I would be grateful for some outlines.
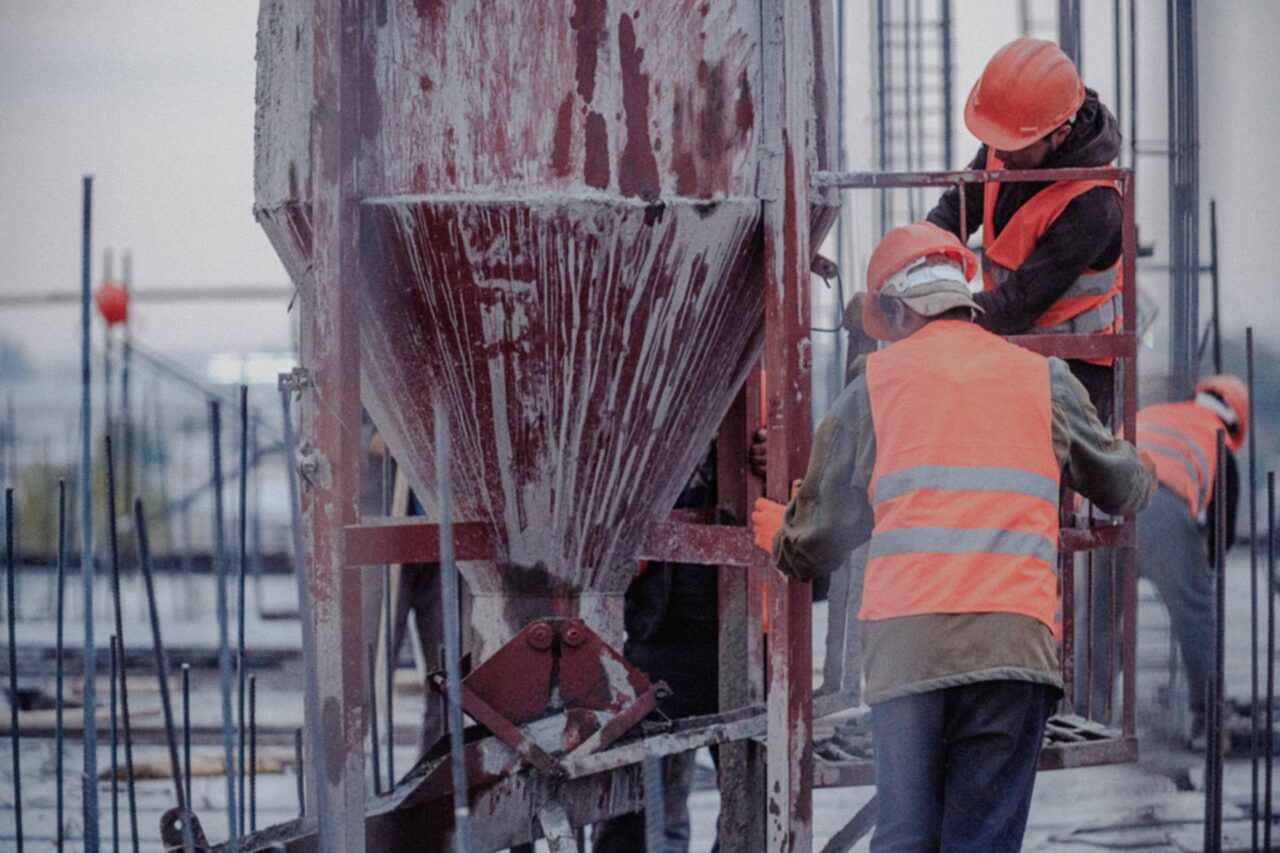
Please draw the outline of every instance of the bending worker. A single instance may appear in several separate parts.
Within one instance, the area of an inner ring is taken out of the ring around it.
[[[1169,612],[1171,628],[1181,650],[1188,686],[1191,715],[1191,745],[1198,747],[1204,743],[1206,696],[1212,663],[1213,609],[1212,543],[1215,535],[1217,501],[1226,500],[1224,540],[1228,549],[1233,543],[1240,480],[1234,455],[1244,443],[1248,429],[1248,390],[1239,377],[1217,374],[1198,383],[1194,400],[1149,406],[1137,413],[1138,445],[1153,458],[1160,487],[1148,507],[1138,518],[1138,574],[1154,582]],[[1224,429],[1227,450],[1226,495],[1214,493],[1217,471],[1216,432]],[[1202,538],[1199,519],[1206,519],[1206,536]]]
[[[884,238],[870,259],[862,321],[871,336],[895,343],[854,363],[853,378],[815,432],[807,473],[789,506],[758,500],[755,513],[756,539],[785,574],[805,580],[837,570],[853,548],[870,540],[860,612],[866,701],[870,704],[880,810],[871,849],[946,849],[1019,850],[1046,723],[1063,692],[1057,644],[1060,601],[1056,573],[1060,482],[1117,514],[1136,512],[1146,504],[1156,480],[1133,446],[1112,437],[1097,420],[1083,388],[1062,361],[1032,353],[987,332],[972,321],[983,311],[966,288],[977,260],[953,235],[924,222],[895,229]]]
[[[966,241],[980,225],[983,231],[983,291],[974,297],[982,311],[977,324],[999,334],[1112,332],[1120,327],[1122,203],[1114,182],[1093,180],[1033,183],[988,183],[965,194],[964,234],[957,188],[946,191],[926,219]],[[1121,136],[1115,117],[1082,82],[1072,61],[1052,42],[1020,37],[996,52],[968,97],[964,114],[966,126],[983,143],[968,169],[1041,169],[1110,166],[1120,150]],[[1110,423],[1112,408],[1111,359],[1070,360],[1071,370],[1087,389],[1103,423]]]

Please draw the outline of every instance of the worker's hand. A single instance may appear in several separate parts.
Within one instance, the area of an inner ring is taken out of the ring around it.
[[[768,554],[772,555],[773,542],[783,523],[783,517],[785,506],[765,498],[757,498],[752,515],[753,533],[755,544]]]
[[[750,468],[753,474],[762,479],[767,478],[767,458],[768,448],[767,433],[766,429],[759,429],[752,437],[749,459]]]
[[[1150,483],[1147,498],[1149,500],[1153,497],[1158,487],[1158,481],[1156,477],[1156,468],[1154,460],[1146,451],[1139,449],[1138,453],[1140,460],[1150,476]]]
[[[845,307],[843,318],[843,327],[850,333],[861,333],[863,329],[862,318],[863,304],[866,298],[866,293],[861,291],[855,293]]]

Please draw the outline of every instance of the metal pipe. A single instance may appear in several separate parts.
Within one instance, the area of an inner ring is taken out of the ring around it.
[[[256,832],[256,740],[257,732],[256,709],[256,675],[250,675],[248,680],[249,698],[249,832]]]
[[[378,732],[378,715],[376,667],[376,646],[372,643],[368,645],[367,658],[369,705],[368,710],[373,791],[375,796],[380,796],[382,792],[382,785],[380,759],[380,748]]]
[[[179,808],[183,815],[181,827],[184,849],[190,853],[194,853],[195,845],[189,818],[189,801],[183,783],[183,764],[180,763],[168,679],[168,665],[163,645],[155,593],[148,529],[142,499],[134,498],[134,515],[138,549],[148,605],[152,644],[162,708],[163,719],[172,775],[177,795]]]
[[[184,779],[183,784],[187,802],[191,803],[191,735],[190,712],[190,664],[185,662],[181,665],[182,685],[183,721],[183,761]]]
[[[1248,473],[1250,550],[1251,699],[1250,712],[1251,733],[1250,746],[1251,768],[1251,843],[1254,850],[1258,849],[1259,835],[1258,819],[1259,809],[1260,736],[1261,732],[1259,714],[1259,652],[1258,567],[1257,525],[1256,441],[1249,437]],[[1248,416],[1250,424],[1255,424],[1254,399],[1255,386],[1254,367],[1253,327],[1246,327],[1246,378],[1248,394]]]
[[[1137,53],[1136,0],[1129,0],[1128,12],[1129,60],[1129,138],[1130,155],[1128,164],[1130,168],[1136,167],[1137,157],[1137,82],[1138,74]]]
[[[109,430],[104,439],[106,469],[108,534],[110,546],[112,597],[115,622],[115,639],[119,669],[119,689],[121,718],[123,723],[125,742],[126,785],[133,850],[138,853],[140,839],[138,830],[135,779],[132,751],[132,741],[127,689],[127,661],[124,654],[123,616],[120,583],[120,567],[116,507],[115,468],[111,434]]]
[[[455,822],[455,850],[459,853],[470,853],[471,845],[463,739],[463,721],[460,700],[461,690],[459,596],[457,568],[453,554],[450,433],[446,415],[442,409],[437,409],[434,423],[440,534],[441,577],[444,618],[448,711]]]
[[[22,783],[20,761],[20,738],[18,701],[16,639],[16,570],[14,536],[15,521],[14,516],[14,489],[10,487],[5,489],[6,517],[7,612],[10,717],[15,819],[15,836],[19,853],[23,850],[23,828]]]
[[[82,710],[83,770],[81,779],[84,846],[86,853],[96,853],[99,849],[99,827],[97,781],[96,683],[96,650],[94,640],[94,578],[92,508],[92,426],[90,345],[91,341],[91,253],[92,175],[84,175],[82,179],[81,325],[81,454],[79,478],[81,522],[80,527],[81,550],[80,557],[83,596],[84,626],[82,659],[84,666],[83,706]]]
[[[212,449],[212,472],[214,499],[214,554],[217,616],[219,637],[219,665],[222,711],[222,725],[226,783],[227,789],[228,849],[233,853],[238,850],[235,768],[235,759],[232,727],[233,723],[229,623],[223,515],[223,487],[221,453],[221,414],[219,400],[209,400]]]
[[[239,837],[245,835],[247,806],[246,797],[246,681],[245,660],[247,540],[248,423],[248,386],[241,383],[239,399],[240,439],[240,456],[238,478],[238,527],[237,531],[238,563],[237,640],[238,763],[239,801],[240,807],[236,832]]]
[[[64,789],[64,646],[65,611],[66,482],[60,478],[58,484],[56,595],[56,631],[55,648],[56,664],[55,687],[55,764],[56,786],[56,842],[58,851],[64,849],[65,836]]]
[[[112,839],[112,849],[114,853],[119,853],[120,848],[119,831],[119,788],[118,784],[119,770],[118,752],[117,675],[118,665],[115,635],[111,634],[109,641],[110,665],[109,669],[110,679],[110,740]]]
[[[291,514],[291,535],[294,559],[294,574],[297,587],[304,669],[304,718],[311,744],[316,749],[320,748],[323,733],[321,726],[316,644],[312,620],[306,616],[312,611],[306,566],[301,513],[299,473],[296,461],[296,441],[291,413],[290,391],[281,390],[284,455]],[[299,753],[300,814],[305,815],[305,779],[302,772],[304,767]],[[299,731],[299,749],[301,749],[301,731]]]
[[[299,728],[294,730],[295,767],[298,805],[300,818],[306,817],[306,805],[304,775],[303,729]]]

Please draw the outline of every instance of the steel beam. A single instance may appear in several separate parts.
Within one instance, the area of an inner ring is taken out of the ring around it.
[[[360,268],[357,219],[357,173],[362,4],[356,0],[321,0],[315,4],[313,66],[316,100],[311,134],[314,242],[311,281],[300,292],[301,361],[311,380],[301,394],[303,447],[315,455],[316,473],[303,495],[312,622],[318,654],[315,674],[319,687],[321,743],[310,745],[316,758],[319,849],[325,853],[364,853],[364,652],[361,619],[361,577],[344,571],[344,527],[357,521],[356,486],[360,426],[359,367]]]
[[[765,367],[768,377],[768,464],[767,497],[782,504],[788,502],[791,480],[806,468],[810,441],[809,290],[807,286],[811,256],[809,225],[810,163],[806,132],[812,99],[812,24],[810,7],[778,0],[767,0],[762,9],[763,118],[764,156],[775,158],[779,185],[765,188],[763,207],[766,324]],[[767,795],[767,848],[772,851],[809,851],[812,845],[812,715],[811,586],[769,573],[769,661]]]

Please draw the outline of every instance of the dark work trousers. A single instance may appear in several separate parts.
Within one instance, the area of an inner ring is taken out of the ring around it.
[[[1187,677],[1190,705],[1193,716],[1203,717],[1212,664],[1213,644],[1213,574],[1207,560],[1205,543],[1185,501],[1161,485],[1148,506],[1138,517],[1138,574],[1155,585],[1169,613],[1171,630],[1179,645]]]
[[[625,645],[625,657],[654,681],[664,681],[672,690],[671,696],[659,702],[659,711],[672,718],[716,713],[718,706],[718,651],[715,623],[675,624],[667,623],[650,639],[640,642],[628,640]],[[687,802],[693,775],[692,753],[670,757],[663,760],[664,808],[666,815],[664,853],[684,853],[688,850],[690,826]],[[638,812],[606,820],[597,825],[592,848],[595,853],[629,853],[646,850],[644,812]]]
[[[1005,679],[947,688],[902,697],[873,705],[871,714],[879,806],[877,823],[871,843],[871,851],[1019,851],[1025,827],[1046,724],[1062,693],[1052,686]]]

